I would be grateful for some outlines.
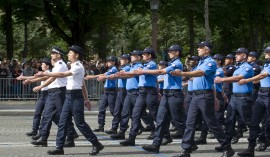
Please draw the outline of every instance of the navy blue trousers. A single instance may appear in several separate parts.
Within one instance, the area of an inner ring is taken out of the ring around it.
[[[105,90],[103,96],[102,94],[101,100],[99,106],[98,122],[99,126],[103,127],[105,125],[106,109],[109,105],[110,114],[114,116],[115,103],[117,95],[117,92],[116,87],[115,89],[107,90]]]
[[[118,129],[119,124],[121,120],[121,114],[125,98],[127,94],[127,91],[124,89],[118,89],[118,91],[115,104],[114,113],[112,123],[112,128],[114,129]]]
[[[153,119],[155,122],[158,109],[159,104],[158,97],[158,92],[156,88],[152,89],[141,89],[139,90],[139,94],[136,100],[132,113],[132,120],[130,132],[129,136],[136,136],[140,127],[140,118],[142,117],[142,113],[145,112],[147,106],[148,110],[149,108],[149,113],[152,119]]]
[[[216,118],[215,114],[214,105],[214,98],[213,93],[207,93],[205,94],[198,94],[200,95],[193,94],[193,96],[190,104],[189,107],[184,135],[182,141],[182,148],[186,150],[191,151],[191,149],[194,144],[194,135],[196,127],[196,118],[199,113],[201,113],[207,125],[212,133],[214,134],[218,141],[223,146],[227,146],[231,143],[226,143],[225,140],[225,135],[223,130]]]
[[[74,119],[74,121],[77,127],[87,140],[93,144],[96,144],[98,141],[96,136],[92,131],[88,124],[85,122],[84,115],[84,100],[83,95],[81,90],[75,90],[74,92],[68,93],[66,95],[66,99],[63,106],[62,112],[60,116],[59,124],[56,141],[56,146],[60,148],[63,148],[69,125],[72,121],[72,116]]]
[[[184,110],[183,105],[184,97],[182,92],[177,92],[173,93],[164,93],[164,95],[162,96],[158,110],[156,121],[155,138],[154,136],[153,144],[157,146],[160,146],[163,138],[165,135],[165,134],[169,132],[170,119],[172,119],[173,123],[174,123],[177,130],[184,130],[183,119]]]

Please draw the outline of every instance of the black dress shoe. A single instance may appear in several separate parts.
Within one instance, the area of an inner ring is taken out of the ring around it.
[[[191,149],[192,151],[196,151],[198,148],[198,146],[197,145],[193,145]]]
[[[225,149],[224,147],[223,155],[220,157],[230,157],[234,155],[235,154],[234,150],[230,147]]]
[[[200,145],[207,144],[207,142],[205,138],[199,138],[194,141],[196,145]]]
[[[33,136],[37,135],[37,132],[33,131],[29,132],[27,132],[26,135],[29,136]]]
[[[166,145],[173,142],[172,138],[168,137],[170,138],[163,138],[161,145]]]
[[[152,127],[148,126],[146,126],[143,130],[143,132],[150,132],[154,129]]]
[[[179,139],[183,137],[183,133],[180,131],[176,131],[176,133],[172,134],[171,133],[171,138],[175,139]]]
[[[254,148],[249,148],[243,151],[238,153],[237,155],[241,157],[254,157]]]
[[[224,151],[224,147],[222,146],[219,146],[215,147],[215,150],[218,152],[223,152]]]
[[[99,153],[100,151],[104,149],[104,146],[99,142],[95,145],[93,145],[93,149],[92,150],[89,154],[91,155],[95,155]]]
[[[151,133],[150,135],[146,137],[147,140],[151,140],[154,139],[154,133]]]
[[[116,140],[124,140],[125,138],[125,132],[124,132],[120,130],[117,134],[113,134],[109,137]]]
[[[40,139],[36,141],[32,141],[31,144],[38,146],[47,147],[47,140],[44,140]]]
[[[75,147],[75,144],[73,140],[71,141],[65,141],[64,147]]]
[[[172,157],[190,157],[190,152],[189,152],[185,150],[183,152],[175,156]]]
[[[232,138],[231,143],[231,144],[235,144],[238,143],[239,139],[240,138],[236,136]]]
[[[169,129],[170,132],[174,132],[178,130],[175,128],[177,127],[173,126]]]
[[[33,140],[38,140],[41,136],[41,134],[39,132],[37,135],[33,136],[32,137]]]
[[[129,138],[119,143],[122,145],[125,146],[135,146],[135,138],[133,137],[129,137]]]
[[[255,150],[258,151],[265,151],[267,148],[268,147],[270,146],[270,143],[268,144],[264,142],[262,143],[260,143],[259,147]]]
[[[146,151],[154,153],[159,153],[159,146],[153,145],[154,144],[150,145],[146,145],[142,146],[142,150],[143,149]]]
[[[50,150],[46,153],[49,155],[64,155],[64,150],[63,149],[59,149],[57,148],[53,150]]]
[[[117,134],[117,129],[115,129],[111,128],[110,130],[106,130],[105,133],[110,135],[115,134]]]
[[[103,126],[99,126],[99,127],[93,130],[93,132],[104,132],[104,127]]]
[[[73,136],[73,139],[75,139],[79,138],[79,135],[75,132]]]

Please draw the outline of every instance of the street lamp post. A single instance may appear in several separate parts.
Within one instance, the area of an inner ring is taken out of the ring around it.
[[[160,0],[150,0],[150,5],[152,13],[152,45],[153,49],[157,52],[157,36],[158,28],[157,24],[158,18],[158,14],[159,4]]]

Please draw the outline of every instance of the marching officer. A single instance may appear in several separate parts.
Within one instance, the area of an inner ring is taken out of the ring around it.
[[[93,130],[95,132],[104,132],[105,119],[106,113],[106,109],[109,105],[110,114],[114,115],[114,111],[116,98],[117,94],[117,80],[112,80],[106,79],[104,86],[104,93],[101,98],[100,105],[99,103],[99,108],[98,121],[99,127]],[[103,74],[95,75],[87,75],[85,78],[86,80],[91,79],[97,78],[98,80],[103,81],[102,77],[107,76],[114,74],[119,71],[116,69],[117,63],[117,58],[113,56],[111,56],[107,58],[107,65],[109,68],[107,72]]]
[[[226,122],[225,125],[226,142],[231,142],[232,139],[235,132],[234,130],[235,126],[235,120],[237,115],[240,115],[239,116],[244,123],[249,126],[250,118],[251,120],[252,106],[252,92],[253,84],[251,83],[246,84],[241,86],[236,83],[240,80],[244,78],[249,78],[253,77],[254,73],[252,67],[246,62],[248,54],[248,50],[245,48],[239,48],[235,51],[236,55],[236,60],[237,64],[236,69],[233,74],[233,76],[224,78],[218,77],[215,78],[215,83],[226,82],[233,82],[233,95],[227,108]],[[217,152],[222,150],[222,148],[220,147],[216,147]]]
[[[169,73],[177,69],[183,70],[183,65],[180,60],[180,57],[182,52],[182,48],[178,45],[172,45],[169,49],[168,53],[171,60],[168,67],[163,69],[153,70],[139,70],[134,73],[139,74],[152,74],[150,75],[159,74],[165,74],[164,79],[164,93],[161,99],[160,104],[158,110],[154,139],[152,145],[145,145],[141,147],[145,150],[156,153],[159,153],[159,149],[161,144],[167,144],[172,142],[169,132],[170,119],[172,119],[177,129],[183,131],[184,127],[182,126],[183,122],[182,118],[184,113],[183,104],[184,98],[182,88],[182,77],[177,76],[173,76]]]
[[[214,107],[215,103],[215,99],[213,89],[214,80],[217,66],[216,67],[216,63],[210,56],[211,51],[213,47],[211,43],[207,41],[204,41],[198,44],[198,54],[201,58],[195,70],[190,72],[176,71],[172,71],[171,74],[175,76],[185,76],[194,77],[192,86],[193,90],[193,97],[189,106],[188,114],[187,116],[186,127],[182,141],[182,148],[184,149],[181,154],[174,156],[177,157],[190,157],[190,153],[192,152],[194,145],[194,137],[196,122],[196,117],[200,111],[206,123],[210,130],[214,135],[224,150],[222,157],[229,157],[234,155],[234,152],[231,147],[230,142],[225,141],[225,135],[221,126],[217,120],[215,116],[215,111]]]
[[[33,122],[32,131],[26,134],[28,136],[35,136],[39,133],[38,132],[40,125],[41,121],[42,113],[44,109],[46,100],[47,100],[48,94],[48,87],[43,87],[40,92],[38,99],[36,103],[35,112],[33,119]],[[42,64],[41,66],[43,71],[48,72],[50,72],[52,68],[51,59],[47,58],[45,58],[42,60]],[[37,82],[41,79],[35,79],[35,77],[33,76],[28,77],[26,76],[21,76],[16,78],[18,79],[16,80],[26,80],[22,83],[26,84],[36,82]],[[45,82],[43,77],[43,79],[41,82],[42,85]],[[45,79],[46,81],[46,78]]]
[[[146,106],[149,110],[149,113],[151,117],[155,122],[158,108],[158,98],[157,79],[157,75],[146,74],[144,75],[140,75],[139,78],[139,94],[136,100],[132,113],[132,120],[131,127],[129,135],[129,138],[119,143],[124,146],[134,146],[135,144],[135,139],[141,126],[140,125],[140,119],[144,110],[146,110]],[[147,47],[143,51],[142,55],[145,62],[143,69],[148,70],[153,70],[157,69],[157,65],[154,61],[155,58],[156,60],[156,55],[155,51],[151,48]],[[149,139],[153,138],[154,130],[155,128],[153,127],[150,137],[147,139]]]
[[[268,121],[267,120],[268,126],[268,130],[270,127],[269,128],[270,104],[270,54],[270,47],[268,47],[263,51],[265,52],[265,56],[266,62],[263,69],[261,73],[251,78],[242,79],[237,83],[241,85],[242,85],[256,81],[260,81],[260,83],[261,87],[259,89],[258,98],[256,99],[252,114],[251,123],[250,121],[249,139],[248,137],[249,144],[247,149],[243,151],[238,153],[238,155],[243,157],[250,156],[254,156],[254,149],[256,145],[256,140],[260,131],[260,127],[259,125],[265,113],[267,113]],[[270,147],[270,134],[269,132],[265,132],[265,138],[262,142],[258,149],[258,151],[264,151],[269,145]]]
[[[115,105],[113,118],[112,123],[112,127],[110,130],[106,130],[105,133],[110,134],[108,135],[114,134],[118,133],[117,132],[118,127],[121,120],[121,113],[123,106],[125,98],[127,93],[126,92],[126,83],[127,79],[123,78],[119,78],[117,82],[118,82],[118,90]],[[130,60],[130,55],[128,54],[122,54],[124,55],[120,56],[120,66],[119,70],[122,71],[129,71],[130,69],[130,64],[129,66]]]
[[[38,86],[33,88],[33,91],[36,92],[47,86],[48,86],[48,97],[45,104],[44,112],[43,116],[42,123],[41,137],[36,141],[35,140],[31,142],[34,145],[40,145],[46,147],[47,147],[47,140],[49,136],[52,123],[53,119],[57,125],[61,114],[63,105],[65,98],[65,94],[66,88],[67,78],[59,78],[49,77],[44,83]],[[53,66],[52,72],[64,72],[68,70],[66,63],[62,60],[64,53],[64,51],[58,47],[54,46],[51,51],[51,58],[54,63],[54,68]],[[70,122],[67,135],[67,146],[71,147],[75,146],[74,141],[74,136],[78,137],[78,136],[74,128],[74,125],[71,120]]]
[[[84,80],[85,69],[84,68],[80,61],[82,58],[84,53],[81,47],[74,45],[71,46],[73,47],[69,47],[68,60],[71,61],[71,69],[67,71],[63,72],[53,72],[49,73],[43,72],[39,72],[36,76],[48,76],[56,78],[67,78],[66,93],[66,97],[60,117],[59,125],[57,134],[56,143],[56,149],[48,151],[48,155],[63,155],[64,153],[63,146],[64,148],[65,139],[69,125],[73,117],[76,125],[80,131],[85,137],[88,141],[92,143],[93,147],[92,151],[88,154],[93,155],[98,154],[104,147],[98,140],[94,133],[93,133],[91,129],[84,119],[84,103],[90,110],[91,106],[90,102],[88,99],[88,95]]]

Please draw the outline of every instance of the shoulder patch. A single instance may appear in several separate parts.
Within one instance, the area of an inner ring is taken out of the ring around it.
[[[149,68],[152,66],[149,64],[146,66]]]
[[[79,64],[80,63],[76,63],[77,67]]]
[[[172,64],[172,67],[175,67],[176,65],[177,64]]]
[[[249,68],[244,69],[247,71],[249,71]]]
[[[254,71],[256,68],[253,68]]]
[[[62,64],[62,62],[59,62],[59,64]]]
[[[219,73],[221,72],[216,72],[217,75],[221,74]]]
[[[212,66],[212,64],[210,63],[208,63],[208,66]]]
[[[231,69],[233,69],[233,67],[228,68]]]

